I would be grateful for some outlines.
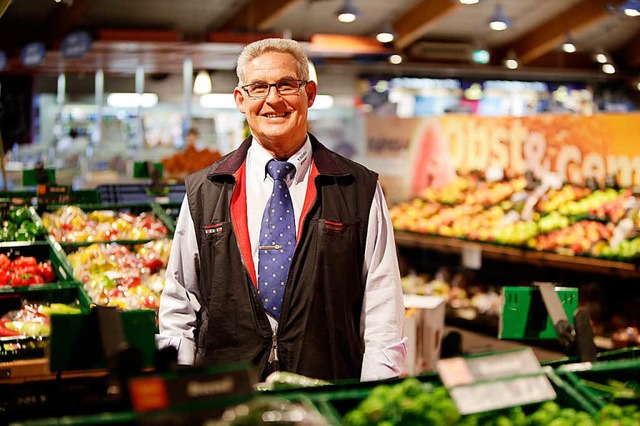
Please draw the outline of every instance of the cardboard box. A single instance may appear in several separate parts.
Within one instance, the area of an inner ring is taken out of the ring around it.
[[[435,370],[437,361],[439,360],[444,329],[445,309],[446,305],[445,298],[437,296],[404,295],[405,313],[405,322],[404,335],[408,337],[407,348],[407,356],[404,368],[404,374],[410,376]]]

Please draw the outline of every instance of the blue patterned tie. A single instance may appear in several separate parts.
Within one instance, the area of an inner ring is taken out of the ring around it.
[[[259,246],[258,293],[267,312],[275,318],[279,318],[288,274],[296,243],[295,224],[293,207],[286,180],[289,175],[293,176],[296,168],[290,163],[271,159],[267,165],[267,172],[274,180],[274,186],[273,191],[264,211],[260,233]]]

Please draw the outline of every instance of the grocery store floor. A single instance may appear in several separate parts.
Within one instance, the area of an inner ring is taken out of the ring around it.
[[[511,341],[500,340],[496,338],[479,333],[452,326],[445,326],[445,337],[452,332],[458,332],[461,338],[460,345],[463,354],[472,354],[505,350],[528,346],[523,343]],[[555,360],[565,357],[564,353],[548,349],[531,346],[534,352],[540,362]],[[443,352],[447,351],[446,343],[443,343]]]

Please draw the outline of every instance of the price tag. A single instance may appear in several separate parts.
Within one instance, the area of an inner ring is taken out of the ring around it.
[[[533,218],[533,211],[535,206],[540,198],[550,189],[553,182],[548,180],[542,182],[532,193],[526,201],[521,213],[522,220],[527,221],[531,221]]]
[[[472,245],[465,245],[462,250],[462,266],[468,269],[475,270],[481,269],[482,263],[482,252],[480,246]]]
[[[613,232],[612,237],[610,241],[610,246],[612,249],[616,249],[624,239],[628,238],[627,237],[634,228],[634,224],[632,220],[628,218],[624,218],[618,223]]]
[[[460,413],[465,415],[554,399],[557,395],[530,347],[516,350],[465,358],[460,357],[440,360],[437,364],[437,370],[443,383],[449,392]]]

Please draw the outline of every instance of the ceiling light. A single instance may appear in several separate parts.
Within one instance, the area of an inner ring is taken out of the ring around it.
[[[395,38],[394,32],[390,24],[388,22],[383,25],[381,29],[376,36],[376,39],[381,43],[388,43],[392,42]]]
[[[516,54],[513,50],[510,50],[505,58],[505,59],[504,63],[506,68],[511,69],[517,69],[519,65]]]
[[[490,55],[489,51],[485,48],[483,47],[479,47],[472,51],[471,56],[472,61],[479,64],[485,64],[489,63],[490,59]]]
[[[598,47],[595,52],[594,54],[594,58],[598,63],[602,64],[606,63],[611,62],[610,56],[600,47]]]
[[[459,3],[466,5],[471,5],[479,3],[479,0],[459,0]]]
[[[569,33],[567,33],[566,38],[562,46],[563,51],[567,53],[572,53],[576,52],[576,47],[573,41],[573,39]]]
[[[211,93],[212,89],[212,83],[211,78],[208,72],[204,70],[200,70],[197,74],[195,80],[193,88],[193,93],[197,95],[202,95],[206,94]]]
[[[350,23],[356,20],[361,14],[360,10],[356,8],[354,4],[353,5],[353,0],[345,0],[343,6],[336,12],[339,22]]]
[[[497,31],[502,31],[508,28],[511,24],[511,19],[507,18],[505,14],[501,3],[497,3],[495,11],[489,22],[489,26],[492,30]]]
[[[618,1],[617,4],[610,2],[607,4],[607,8],[611,11],[617,13],[630,17],[636,17],[640,16],[640,0],[627,0],[621,4]]]
[[[613,74],[617,71],[616,70],[614,65],[610,63],[607,63],[602,65],[602,71],[607,74]]]
[[[140,107],[147,108],[151,108],[157,105],[158,101],[158,96],[154,93],[112,93],[107,96],[107,104],[112,107],[117,108],[135,108]]]
[[[397,65],[401,63],[402,63],[403,59],[401,55],[397,54],[394,54],[389,57],[389,62],[392,64]]]

